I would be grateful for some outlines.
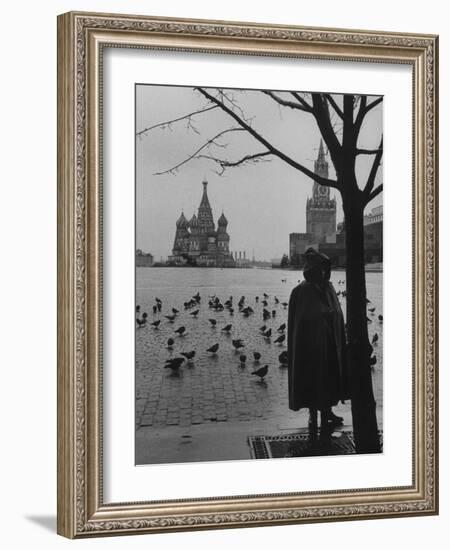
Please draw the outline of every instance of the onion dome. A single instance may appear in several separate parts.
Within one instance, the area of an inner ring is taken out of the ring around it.
[[[179,227],[186,227],[188,223],[188,222],[183,212],[179,218],[176,223],[176,226]]]
[[[221,226],[226,226],[228,223],[228,221],[224,215],[223,211],[219,219],[218,220],[218,225]]]
[[[194,214],[189,222],[189,226],[192,228],[193,227],[197,227],[199,226],[199,222],[197,216]]]

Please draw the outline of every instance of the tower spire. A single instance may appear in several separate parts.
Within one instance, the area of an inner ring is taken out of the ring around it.
[[[318,157],[317,161],[324,161],[325,159],[325,155],[324,150],[322,137],[320,140]]]

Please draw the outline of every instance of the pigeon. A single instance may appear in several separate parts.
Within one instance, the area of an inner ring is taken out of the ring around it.
[[[284,341],[286,337],[285,334],[283,334],[279,336],[274,342],[280,344],[282,344]]]
[[[178,370],[184,361],[184,357],[178,357],[171,359],[167,360],[164,368],[170,368],[175,371]]]
[[[172,348],[174,343],[174,339],[173,338],[169,338],[167,341],[167,346],[168,348]]]
[[[241,339],[235,339],[237,340],[232,340],[232,344],[236,351],[237,350],[241,348],[244,347],[244,344]]]
[[[185,333],[186,329],[184,326],[179,327],[176,331],[175,329],[175,333],[179,334],[181,336]]]
[[[282,305],[285,309],[288,305],[288,302],[283,302]]]
[[[287,349],[279,354],[278,358],[281,365],[287,365],[288,359],[288,354]]]
[[[268,306],[268,304],[267,300],[263,300],[262,303],[263,306],[266,307]]]
[[[253,355],[256,362],[258,362],[259,361],[261,357],[261,353],[259,352],[254,352]]]
[[[258,369],[257,370],[252,372],[251,374],[259,377],[262,382],[267,374],[268,370],[268,365],[265,365],[265,366]]]
[[[376,355],[373,355],[370,359],[370,366],[373,367],[374,367],[377,362],[377,358]]]
[[[373,336],[372,340],[372,344],[375,344],[378,340],[379,338],[378,333],[375,333]]]
[[[266,293],[263,294],[266,299],[270,296]]]
[[[195,356],[197,351],[193,350],[189,352],[181,352],[181,356],[182,354],[188,361],[192,360]]]
[[[366,301],[366,305],[368,303],[372,303],[371,300],[370,301],[367,297],[365,301]]]
[[[151,323],[151,324],[154,328],[158,328],[161,322],[161,320],[158,320]]]
[[[246,355],[240,355],[240,360],[241,366],[245,366],[246,361],[247,359]]]
[[[228,333],[230,332],[232,328],[232,324],[229,324],[227,325],[221,329],[223,331]]]
[[[144,326],[145,325],[147,321],[146,318],[141,318],[143,319],[136,318],[136,322],[137,322],[139,328]]]
[[[263,333],[263,336],[266,338],[270,338],[272,333],[272,331],[269,327],[269,329]]]
[[[376,307],[371,307],[369,309],[368,307],[368,311],[371,313],[374,313],[376,309]]]
[[[165,315],[166,319],[170,320],[169,321],[169,322],[173,323],[176,317],[176,315],[174,314],[172,315]]]
[[[139,313],[140,311],[140,305],[136,305],[136,313]]]
[[[210,322],[212,327],[215,327],[217,323],[216,319],[209,319],[209,323]]]
[[[284,324],[281,324],[277,330],[279,332],[283,332],[286,328],[286,323],[282,323]]]
[[[383,315],[379,314],[381,315],[378,315],[378,320],[381,322],[383,322]]]
[[[199,311],[198,309],[194,311],[189,313],[191,316],[196,317],[198,315]]]
[[[267,328],[266,325],[263,325],[263,326],[259,328],[260,332],[262,332],[266,331]]]
[[[372,323],[372,320],[366,316],[366,319],[367,323],[370,323],[368,324]]]
[[[172,313],[175,315],[177,315],[179,312],[180,311],[175,308],[172,308]]]
[[[216,354],[219,348],[219,344],[217,343],[215,344],[206,350],[208,352],[214,354]]]
[[[279,304],[279,300],[275,295],[274,300],[276,304]]]
[[[152,308],[153,312],[153,314],[156,314],[158,310],[157,306],[155,304]]]
[[[275,317],[276,315],[276,310],[272,310],[272,317]]]

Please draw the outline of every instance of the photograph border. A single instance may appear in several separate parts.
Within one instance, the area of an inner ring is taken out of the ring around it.
[[[204,529],[434,514],[438,513],[438,360],[437,354],[438,299],[438,190],[437,156],[438,140],[438,37],[433,35],[348,30],[248,23],[72,12],[58,16],[58,512],[57,533],[70,538],[93,536]],[[102,293],[103,289],[102,226],[102,52],[105,47],[136,48],[194,52],[405,64],[412,66],[413,172],[413,214],[412,225],[413,247],[413,481],[411,486],[366,489],[156,501],[117,503],[103,503],[102,384]]]

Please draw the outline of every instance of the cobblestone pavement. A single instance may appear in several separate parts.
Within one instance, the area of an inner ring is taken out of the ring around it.
[[[144,268],[137,271],[137,303],[149,316],[149,322],[142,328],[136,329],[136,430],[144,429],[149,438],[152,429],[156,430],[203,425],[220,429],[219,423],[233,424],[249,421],[262,426],[277,419],[292,420],[299,416],[288,409],[287,380],[287,369],[280,365],[278,357],[286,348],[285,342],[278,344],[273,341],[280,335],[276,328],[287,322],[287,308],[283,306],[302,273],[277,270],[237,270]],[[382,409],[382,325],[376,317],[382,311],[381,274],[368,273],[368,294],[376,310],[369,325],[370,334],[377,332],[379,339],[375,347],[377,363],[374,373],[374,383],[378,409]],[[208,297],[215,293],[223,302],[233,295],[234,315],[226,311],[217,312],[208,308]],[[166,360],[191,351],[197,352],[192,362],[185,362],[177,372],[164,367]],[[245,296],[245,305],[250,305],[256,312],[245,318],[238,310],[237,303],[241,296]],[[185,311],[182,303],[199,291],[201,298],[199,306]],[[276,315],[265,322],[262,318],[264,291],[269,295],[266,308]],[[250,374],[254,369],[265,365],[270,366],[264,381]],[[338,282],[344,279],[343,272],[334,272],[332,276],[336,290],[346,288]],[[272,329],[271,339],[263,338],[259,329],[263,324]],[[245,345],[239,352],[233,348],[231,340],[241,338]],[[180,310],[173,323],[166,319],[173,307]],[[162,300],[161,312],[153,313],[156,296]],[[181,326],[186,326],[185,336],[178,336],[174,331]],[[205,351],[218,342],[217,355]],[[174,338],[173,349],[167,349],[167,338]],[[254,362],[253,351],[261,353],[260,362]],[[228,324],[233,324],[229,334],[221,330]],[[151,322],[161,320],[159,328],[152,328]],[[189,314],[197,308],[199,312],[195,318]],[[216,328],[212,327],[209,318],[217,321]],[[247,360],[244,365],[239,358],[244,354]]]

